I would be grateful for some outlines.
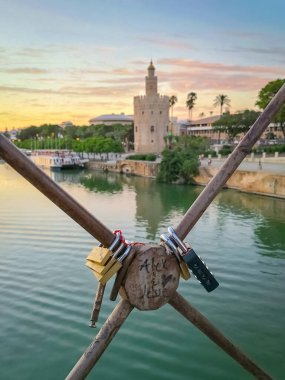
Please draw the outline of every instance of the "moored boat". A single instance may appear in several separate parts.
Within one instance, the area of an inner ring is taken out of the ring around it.
[[[89,160],[87,159],[81,159],[77,153],[71,151],[65,150],[34,150],[31,155],[31,160],[37,165],[43,168],[49,168],[52,170],[58,170],[80,168],[84,168],[87,164]]]

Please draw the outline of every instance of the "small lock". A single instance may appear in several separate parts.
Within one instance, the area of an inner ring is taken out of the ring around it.
[[[104,266],[111,257],[113,253],[112,252],[110,249],[98,246],[94,248],[93,249],[88,256],[87,259],[88,260],[98,264],[102,266]]]
[[[169,236],[165,234],[161,234],[161,240],[163,240],[168,247],[175,256],[178,262],[180,269],[180,276],[185,280],[189,280],[191,276],[188,268],[186,264],[182,259],[179,252],[178,251],[177,247],[173,241],[171,240]]]

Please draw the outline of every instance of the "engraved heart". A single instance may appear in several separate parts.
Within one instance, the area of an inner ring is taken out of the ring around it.
[[[168,282],[172,279],[173,275],[171,274],[166,276],[165,274],[162,274],[162,284],[163,288],[165,287]]]

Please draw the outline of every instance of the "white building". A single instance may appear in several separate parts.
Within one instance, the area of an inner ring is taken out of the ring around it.
[[[120,124],[125,125],[132,125],[133,123],[133,116],[131,115],[126,115],[123,113],[119,114],[115,114],[113,113],[111,114],[102,115],[91,119],[89,121],[90,126],[91,125],[103,125],[101,124],[108,125]]]

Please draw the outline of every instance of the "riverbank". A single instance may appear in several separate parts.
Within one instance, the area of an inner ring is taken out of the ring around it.
[[[285,199],[285,163],[272,164],[272,163],[267,164],[263,160],[261,168],[258,163],[243,162],[240,166],[227,182],[225,187],[235,189],[244,192],[276,197]],[[152,162],[125,160],[117,160],[119,161],[105,162],[91,161],[89,164],[89,168],[94,170],[107,171],[147,177],[155,178],[157,174],[159,166],[159,162]],[[217,173],[220,167],[224,162],[220,160],[213,160],[211,166],[201,165],[199,175],[194,178],[195,184],[205,186]]]

